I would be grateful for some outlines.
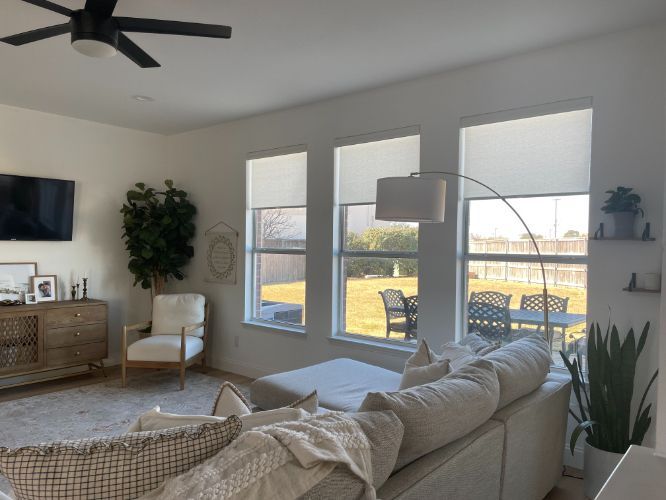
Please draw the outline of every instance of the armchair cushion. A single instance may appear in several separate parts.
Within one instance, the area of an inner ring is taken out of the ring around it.
[[[198,294],[167,294],[155,296],[153,303],[153,310],[152,335],[180,335],[182,327],[192,325],[201,322],[205,320],[205,296]],[[203,327],[188,333],[188,335],[199,337],[203,337],[204,331]]]
[[[133,343],[127,348],[127,360],[132,361],[165,362],[180,362],[181,335],[157,335],[153,334],[153,336],[144,338]],[[186,341],[185,356],[186,360],[195,356],[203,351],[204,345],[201,338],[187,335],[185,339]]]

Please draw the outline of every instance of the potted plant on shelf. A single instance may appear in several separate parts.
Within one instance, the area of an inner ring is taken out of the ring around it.
[[[163,191],[148,187],[143,183],[134,184],[137,189],[128,191],[126,196],[127,200],[121,210],[123,217],[123,235],[130,257],[128,268],[135,278],[134,285],[140,284],[144,289],[150,289],[153,296],[163,293],[166,281],[172,277],[179,280],[184,278],[181,268],[194,256],[194,248],[189,244],[195,233],[194,217],[197,208],[188,200],[186,191],[174,188],[172,180],[168,179],[164,181],[167,189]]]
[[[614,238],[634,238],[634,227],[636,215],[640,213],[642,217],[645,214],[640,206],[641,198],[638,194],[632,193],[633,188],[629,188],[618,186],[616,190],[609,190],[605,192],[611,195],[605,202],[602,211],[608,214],[612,214],[614,222]]]
[[[629,330],[624,342],[620,343],[618,329],[609,323],[606,334],[602,336],[598,323],[592,325],[588,338],[587,355],[588,371],[586,379],[581,368],[581,355],[571,363],[565,353],[559,352],[572,377],[572,388],[578,404],[579,415],[570,409],[569,412],[578,424],[571,435],[570,448],[572,455],[578,439],[582,433],[586,434],[584,454],[584,492],[587,497],[594,498],[623,455],[632,444],[640,445],[651,423],[651,403],[644,407],[647,394],[659,371],[654,373],[642,395],[636,414],[631,425],[631,410],[637,361],[646,343],[650,324],[647,322],[636,345],[633,329]]]

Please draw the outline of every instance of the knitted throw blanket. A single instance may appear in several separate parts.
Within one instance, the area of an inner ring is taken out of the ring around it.
[[[179,476],[166,481],[161,487],[144,496],[143,500],[180,500],[184,499],[215,500],[235,499],[252,500],[295,500],[323,479],[338,465],[346,467],[366,484],[365,500],[376,499],[372,481],[372,468],[370,454],[370,443],[358,424],[340,412],[311,416],[304,420],[276,424],[255,429],[244,433],[219,453],[202,464]]]

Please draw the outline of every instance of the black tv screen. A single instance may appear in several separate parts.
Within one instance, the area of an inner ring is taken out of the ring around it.
[[[75,185],[74,181],[41,178],[0,174],[0,240],[33,240],[68,241],[72,239],[74,196]]]

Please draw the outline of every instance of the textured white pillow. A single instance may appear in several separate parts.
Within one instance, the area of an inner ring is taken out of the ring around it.
[[[489,353],[500,348],[502,343],[498,342],[492,342],[484,338],[477,333],[471,333],[466,335],[460,343],[461,345],[465,345],[469,346],[472,351],[476,354],[480,356],[484,356]]]
[[[140,416],[129,428],[127,432],[133,432],[154,431],[190,425],[199,425],[205,423],[212,423],[225,421],[227,417],[210,416],[202,415],[181,415],[161,412],[159,406],[156,407]],[[287,421],[292,421],[301,420],[311,414],[302,409],[294,408],[281,408],[278,409],[243,415],[240,418],[242,425],[241,431],[244,432],[259,427]]]
[[[448,359],[449,361],[451,370],[456,370],[480,358],[474,353],[469,346],[463,345],[453,342],[447,342],[442,347],[442,352],[439,358]]]
[[[492,363],[498,376],[500,388],[499,410],[519,398],[537,389],[545,380],[549,371],[552,360],[548,343],[541,337],[537,335],[531,335],[506,345],[486,355],[482,358]]]
[[[449,360],[438,357],[429,347],[426,341],[422,339],[419,344],[417,349],[406,362],[400,383],[399,390],[436,381],[446,375],[450,370]]]
[[[252,413],[251,405],[243,395],[239,389],[229,382],[224,382],[221,386],[213,406],[212,415],[214,416],[223,417],[231,415],[246,415]],[[303,409],[309,413],[314,414],[318,412],[318,401],[317,392],[316,390],[306,396],[290,404],[285,408],[298,408]]]
[[[166,294],[156,296],[153,301],[152,328],[152,335],[162,335],[166,334],[181,335],[182,327],[202,322],[205,318],[205,306],[206,300],[204,296],[199,294]],[[203,327],[188,333],[189,336],[203,337],[204,331]]]
[[[390,410],[394,412],[404,425],[404,434],[395,470],[399,469],[417,459],[467,434],[488,420],[496,410],[499,397],[499,383],[492,363],[479,359],[449,374],[435,382],[395,392],[369,392],[359,409],[360,412]]]

